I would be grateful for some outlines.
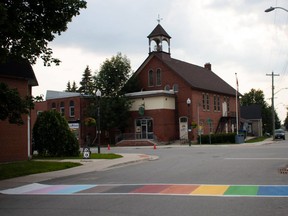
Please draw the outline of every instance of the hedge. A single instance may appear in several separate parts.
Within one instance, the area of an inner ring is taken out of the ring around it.
[[[236,133],[222,133],[218,134],[211,134],[211,144],[235,144],[235,139]],[[201,144],[210,144],[210,142],[209,135],[201,135]],[[198,135],[197,140],[198,144],[200,144],[200,138]]]

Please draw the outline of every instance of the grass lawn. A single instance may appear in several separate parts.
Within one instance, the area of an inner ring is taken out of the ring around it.
[[[55,171],[70,168],[81,165],[80,163],[68,162],[62,162],[42,161],[36,161],[30,160],[32,161],[26,161],[16,162],[10,163],[0,164],[0,180],[6,179],[23,176],[33,174],[47,172]]]
[[[81,153],[79,157],[60,157],[62,158],[56,157],[48,157],[44,157],[33,156],[33,160],[0,164],[0,180],[23,176],[33,174],[61,170],[70,168],[81,165],[81,163],[73,162],[61,162],[61,160],[68,159],[78,159],[78,160],[83,158],[82,154]],[[123,156],[115,154],[111,153],[107,154],[96,154],[92,153],[90,158],[93,159],[113,159],[120,158]],[[38,159],[40,160],[42,161],[38,161]]]
[[[254,143],[263,141],[269,138],[270,137],[265,137],[267,136],[263,137],[259,137],[253,138],[249,140],[245,141],[245,143]]]

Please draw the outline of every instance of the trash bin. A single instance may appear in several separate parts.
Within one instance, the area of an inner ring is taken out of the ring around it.
[[[244,134],[237,134],[235,137],[235,143],[238,144],[244,143]]]

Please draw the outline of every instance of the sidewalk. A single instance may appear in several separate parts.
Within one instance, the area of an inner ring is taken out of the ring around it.
[[[56,171],[36,174],[20,177],[4,180],[0,181],[0,190],[2,190],[10,188],[17,187],[28,184],[50,180],[56,178],[64,177],[74,175],[91,172],[97,171],[101,171],[111,169],[120,166],[124,166],[128,164],[141,162],[142,161],[148,161],[157,160],[159,156],[152,156],[144,154],[122,154],[121,152],[122,158],[114,159],[92,159],[70,160],[62,160],[62,162],[73,161],[73,162],[78,162],[84,165],[63,170]]]

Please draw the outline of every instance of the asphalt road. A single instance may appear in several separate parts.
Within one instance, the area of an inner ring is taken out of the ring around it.
[[[116,185],[118,190],[114,189],[114,193],[83,193],[63,195],[0,195],[0,215],[20,215],[24,216],[39,215],[99,215],[170,215],[197,215],[230,216],[259,215],[263,216],[278,215],[287,215],[288,207],[288,197],[276,196],[215,196],[207,195],[167,194],[160,193],[150,194],[137,194],[128,192],[140,184],[146,185],[161,185],[170,184],[181,185],[185,184],[210,185],[243,185],[256,186],[263,185],[288,186],[288,174],[279,174],[279,168],[288,167],[288,143],[284,141],[279,141],[273,144],[258,146],[235,145],[231,146],[190,147],[189,146],[173,148],[168,147],[155,149],[151,148],[112,148],[109,152],[134,153],[140,153],[159,156],[159,160],[132,164],[105,171],[95,172],[55,179],[43,182],[40,184],[55,185],[97,185],[103,188]]]

